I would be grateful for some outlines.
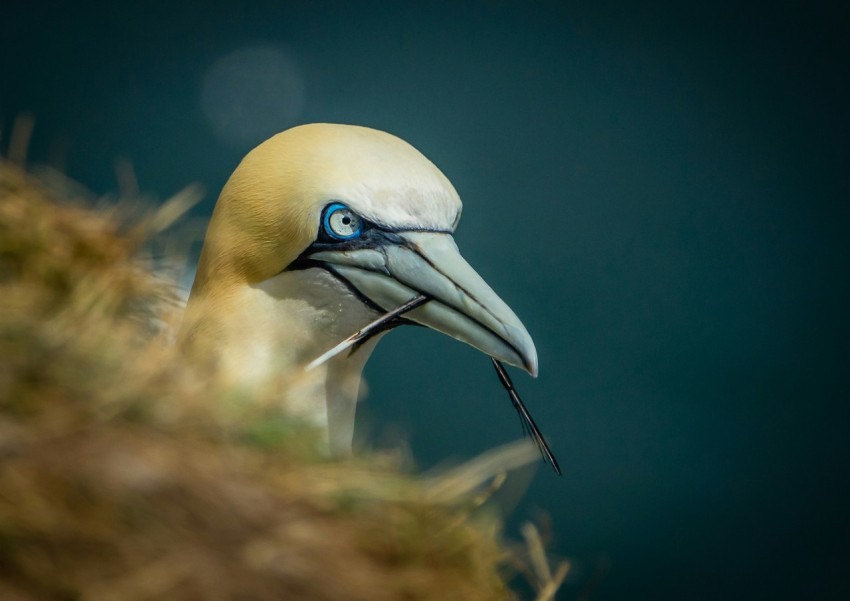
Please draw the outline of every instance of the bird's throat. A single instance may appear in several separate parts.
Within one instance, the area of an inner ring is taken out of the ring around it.
[[[374,319],[377,313],[348,291],[343,283],[324,270],[318,268],[284,272],[260,284],[239,286],[218,298],[195,297],[190,308],[192,346],[215,359],[220,374],[227,385],[267,391],[271,387],[276,390],[286,411],[297,417],[306,419],[327,432],[327,447],[336,455],[350,453],[355,411],[359,393],[362,370],[379,336],[350,352],[343,353],[319,368],[307,371],[303,369],[309,362]]]

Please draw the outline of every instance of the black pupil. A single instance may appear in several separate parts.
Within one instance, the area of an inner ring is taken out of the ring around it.
[[[342,220],[343,225],[349,225],[351,224],[351,220],[350,216],[344,216],[343,215]]]

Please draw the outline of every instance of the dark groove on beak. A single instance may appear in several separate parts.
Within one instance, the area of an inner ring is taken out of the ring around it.
[[[437,265],[421,252],[420,248],[415,244],[405,239],[404,246],[419,256],[438,273],[443,276],[465,295],[470,298],[486,312],[492,316],[496,321],[501,322],[501,320],[494,314],[469,291],[465,288],[456,282],[443,271]],[[500,336],[479,322],[475,321],[481,325],[500,338]],[[452,307],[459,311],[461,310],[457,307]]]
[[[384,313],[388,311],[370,299],[349,281],[333,268],[333,264],[321,260],[311,259],[309,255],[317,250],[310,246],[293,263],[286,267],[283,271],[316,268],[324,269],[345,285],[349,292],[370,308],[378,313]],[[438,273],[444,277],[498,322],[502,322],[499,318],[467,290],[456,282],[444,272],[432,261],[412,242],[391,232],[381,232],[381,242],[376,244],[364,245],[360,248],[369,248],[381,252],[386,257],[382,247],[387,243],[402,246],[413,252]],[[524,356],[517,347],[507,340],[502,335],[468,314],[462,309],[438,298],[434,298],[411,283],[400,280],[388,271],[373,270],[358,267],[356,268],[391,278],[408,287],[418,294],[429,296],[433,300],[454,310],[494,336],[512,350],[519,358],[524,360]],[[405,318],[400,318],[394,322],[392,327],[400,325],[422,325]],[[526,370],[531,367],[525,364]]]
[[[408,240],[404,239],[403,245],[420,257],[438,273],[444,277],[465,295],[471,299],[481,308],[498,322],[502,324],[502,320],[465,288],[456,282],[443,271],[437,265],[421,252],[418,246]],[[439,302],[457,311],[463,316],[477,324],[500,340],[507,346],[513,350],[515,354],[525,362],[523,353],[501,335],[465,312],[460,308],[449,303],[439,299],[434,299]],[[425,293],[404,282],[402,282],[421,294]],[[526,364],[528,370],[531,367]]]

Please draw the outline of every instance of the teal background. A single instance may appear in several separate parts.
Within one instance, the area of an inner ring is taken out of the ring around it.
[[[509,533],[517,538],[517,524],[542,510],[552,516],[553,553],[574,559],[576,570],[558,599],[850,599],[850,521],[848,517],[848,348],[850,184],[850,19],[846,5],[781,1],[770,3],[481,2],[387,3],[50,3],[6,1],[0,7],[0,121],[3,147],[14,115],[31,110],[37,122],[29,156],[35,161],[54,162],[99,193],[115,189],[114,159],[131,159],[143,189],[164,197],[197,180],[209,191],[195,215],[209,215],[218,191],[243,154],[266,136],[297,123],[328,121],[369,125],[402,136],[433,160],[454,183],[466,204],[457,237],[462,252],[524,320],[538,346],[541,376],[535,381],[514,370],[514,380],[564,468],[563,478],[540,468],[511,521]],[[419,465],[427,467],[467,458],[520,435],[520,425],[485,356],[435,333],[413,328],[392,333],[381,343],[366,370],[371,394],[361,409],[363,432],[372,445],[407,440]],[[216,89],[213,111],[204,112],[204,87],[215,62],[233,52],[260,46],[283,62]]]

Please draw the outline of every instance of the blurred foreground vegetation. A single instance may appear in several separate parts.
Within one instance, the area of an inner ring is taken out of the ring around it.
[[[313,451],[313,431],[286,421],[273,401],[245,391],[224,391],[215,386],[215,375],[185,364],[170,342],[180,311],[173,284],[137,258],[150,236],[168,225],[188,199],[180,196],[149,216],[130,219],[120,202],[95,211],[67,181],[54,185],[34,178],[15,165],[0,161],[0,600],[46,599],[127,600],[159,599],[462,600],[514,598],[505,581],[519,570],[529,572],[541,599],[550,599],[567,570],[564,563],[552,575],[534,530],[526,530],[527,546],[510,548],[500,540],[498,518],[479,507],[505,463],[520,464],[529,457],[527,446],[504,450],[439,477],[406,476],[391,456],[374,454],[343,463],[330,463]]]

